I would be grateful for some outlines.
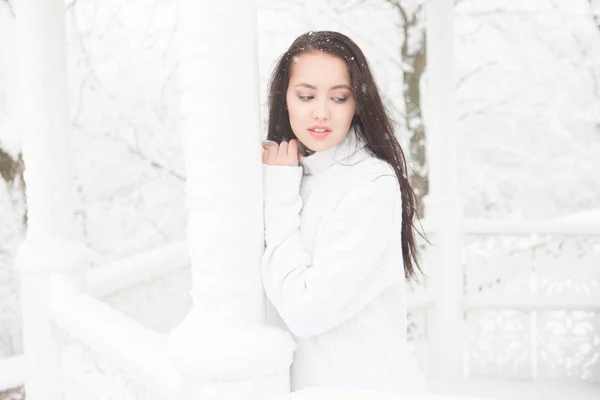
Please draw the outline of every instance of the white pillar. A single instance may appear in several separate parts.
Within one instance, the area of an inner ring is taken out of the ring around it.
[[[0,114],[4,111],[6,118],[3,126],[0,127],[3,131],[1,136],[4,150],[9,152],[11,156],[16,157],[21,148],[21,142],[18,131],[16,112],[15,108],[17,105],[16,101],[19,91],[17,87],[17,67],[15,37],[15,28],[16,22],[11,5],[0,3]],[[4,99],[4,107],[1,106]]]
[[[432,278],[431,288],[438,300],[430,312],[429,346],[429,370],[432,377],[448,379],[460,379],[462,375],[462,338],[463,316],[461,308],[461,300],[463,292],[463,278],[460,258],[461,250],[461,233],[462,207],[458,196],[456,184],[454,112],[453,8],[453,0],[429,0],[426,5],[427,31],[427,89],[424,106],[427,137],[427,152],[429,168],[429,193],[425,200],[425,216],[434,228],[430,238],[434,246],[428,248],[426,258],[429,273]]]
[[[25,365],[25,387],[28,400],[55,400],[63,398],[61,383],[60,348],[54,333],[55,328],[47,312],[47,287],[49,276],[56,272],[73,271],[89,264],[90,256],[86,247],[77,240],[73,226],[73,190],[71,178],[70,139],[67,109],[67,95],[64,0],[22,0],[12,2],[16,9],[16,32],[20,99],[16,107],[22,137],[28,212],[28,228],[25,242],[18,248],[16,263],[22,274],[22,295]]]
[[[289,391],[289,367],[292,361],[293,341],[283,332],[265,326],[265,304],[259,269],[264,243],[260,117],[258,88],[256,2],[252,0],[230,0],[207,3],[194,0],[180,0],[178,35],[180,55],[179,72],[184,91],[181,107],[184,118],[183,132],[187,177],[186,189],[188,214],[187,237],[192,267],[192,287],[193,309],[171,336],[170,345],[175,364],[182,374],[182,395],[184,399],[197,398],[201,393],[208,398],[217,398],[226,394],[241,400],[254,396]]]

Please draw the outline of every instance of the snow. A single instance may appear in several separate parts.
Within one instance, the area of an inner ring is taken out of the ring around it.
[[[592,209],[584,210],[557,218],[553,219],[552,222],[578,223],[596,223],[600,225],[600,208],[594,208]]]
[[[14,21],[7,7],[0,3],[0,148],[7,152],[15,160],[21,151],[22,144],[16,121],[15,114],[12,109],[11,105],[14,100],[17,93],[15,74],[16,70],[15,65],[11,61],[15,56],[14,37],[10,34],[14,26]]]
[[[20,138],[17,134],[17,130],[11,120],[1,121],[0,119],[0,147],[12,157],[10,158],[16,159],[21,151],[21,142]]]
[[[459,382],[446,381],[442,380],[430,380],[430,387],[434,393],[446,396],[466,396],[476,398],[484,398],[492,400],[513,400],[517,399],[530,400],[563,400],[567,399],[586,400],[598,400],[600,397],[600,383],[592,384],[573,382],[559,382],[551,381],[529,382],[523,382],[504,380],[467,380]]]
[[[180,371],[187,375],[201,376],[208,379],[234,380],[271,375],[286,370],[291,364],[295,343],[290,334],[279,329],[265,326],[220,326],[213,324],[198,313],[191,312],[169,337],[169,352],[174,363]]]
[[[142,281],[148,281],[163,275],[175,269],[189,266],[189,257],[186,242],[178,242],[162,247],[158,247],[150,251],[137,254],[131,257],[102,266],[90,272],[87,276],[90,293],[95,296],[101,298],[107,295],[135,285]]]
[[[0,392],[20,386],[24,383],[24,369],[25,363],[24,356],[21,355],[0,359]]]
[[[73,339],[86,345],[91,349],[101,354],[114,362],[129,374],[158,386],[177,387],[179,378],[175,369],[168,361],[166,336],[147,329],[135,321],[121,314],[106,304],[92,297],[85,293],[81,293],[74,282],[69,281],[58,275],[53,275],[50,280],[49,289],[50,296],[49,309],[56,324],[67,332]]]
[[[488,397],[472,397],[454,396],[431,394],[404,394],[400,396],[397,394],[388,394],[372,391],[348,391],[339,389],[319,388],[307,388],[290,394],[286,396],[280,396],[273,398],[269,398],[269,400],[359,400],[396,400],[400,399],[405,400],[479,400],[492,399]]]

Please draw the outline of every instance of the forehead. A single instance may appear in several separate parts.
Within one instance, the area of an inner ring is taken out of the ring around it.
[[[323,85],[350,84],[350,79],[346,62],[342,59],[323,52],[317,51],[318,52],[304,53],[296,56],[292,59],[291,68],[290,83],[294,82],[301,83],[299,82],[308,83],[316,86]]]

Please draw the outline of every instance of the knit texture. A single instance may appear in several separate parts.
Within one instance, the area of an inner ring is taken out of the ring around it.
[[[406,290],[401,245],[402,204],[399,184],[391,166],[371,155],[352,129],[337,147],[301,158],[301,167],[264,165],[264,207],[266,247],[261,264],[263,286],[270,302],[269,317],[271,323],[289,330],[298,342],[292,369],[292,390],[315,386],[411,393],[426,391],[425,381],[407,347]]]

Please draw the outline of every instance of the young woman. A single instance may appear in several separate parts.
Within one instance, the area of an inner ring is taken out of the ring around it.
[[[298,37],[279,60],[270,82],[268,137],[263,147],[266,250],[262,260],[261,271],[265,292],[277,312],[273,315],[294,335],[297,345],[292,372],[292,390],[313,386],[405,393],[426,391],[425,381],[416,363],[407,350],[407,305],[405,281],[416,277],[419,271],[413,223],[415,198],[407,177],[406,161],[363,53],[352,40],[336,31],[308,32]]]

